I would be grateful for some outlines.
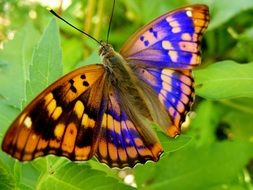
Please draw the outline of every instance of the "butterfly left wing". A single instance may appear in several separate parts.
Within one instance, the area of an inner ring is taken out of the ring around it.
[[[21,161],[31,160],[37,157],[53,154],[67,157],[72,160],[87,160],[92,157],[96,149],[104,108],[104,98],[103,96],[106,73],[103,65],[90,65],[76,70],[66,75],[51,85],[32,101],[21,113],[12,124],[5,135],[2,145],[2,149],[13,157]]]
[[[200,50],[200,41],[209,21],[209,16],[208,7],[205,5],[192,5],[165,14],[146,25],[135,33],[125,44],[120,51],[120,53],[126,60],[129,64],[136,65],[142,65],[152,67],[159,67],[161,68],[166,67],[176,69],[187,69],[195,67],[201,63]]]

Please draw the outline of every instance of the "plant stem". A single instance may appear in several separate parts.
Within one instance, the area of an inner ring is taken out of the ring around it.
[[[103,22],[104,12],[104,7],[105,1],[103,0],[99,0],[98,5],[98,12],[97,10],[98,14],[98,23],[97,21],[94,33],[94,37],[98,39],[100,37],[101,27]]]
[[[87,13],[85,18],[85,22],[84,31],[88,33],[90,33],[90,31],[92,23],[92,19],[94,12],[95,5],[95,1],[93,0],[88,0],[87,7]]]

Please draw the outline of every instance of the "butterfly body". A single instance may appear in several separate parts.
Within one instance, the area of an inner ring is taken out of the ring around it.
[[[77,161],[90,159],[93,155],[100,161],[112,167],[122,168],[127,166],[132,167],[137,163],[144,163],[148,160],[157,161],[162,153],[163,149],[156,134],[150,126],[152,122],[158,124],[166,135],[173,137],[180,134],[180,127],[190,109],[194,96],[193,80],[190,68],[200,64],[200,40],[209,20],[208,9],[206,5],[192,5],[165,14],[144,27],[134,34],[118,54],[109,44],[101,43],[99,54],[102,59],[102,64],[97,64],[85,66],[71,72],[56,81],[34,99],[19,115],[8,130],[1,145],[3,150],[18,160],[25,161],[49,154],[59,155]]]
[[[102,58],[102,62],[104,66],[107,80],[106,89],[109,89],[108,93],[108,97],[106,97],[106,101],[110,108],[105,112],[105,117],[112,116],[115,123],[120,122],[120,125],[125,122],[132,126],[131,133],[128,132],[128,129],[115,132],[114,129],[103,129],[103,124],[101,130],[108,130],[104,133],[108,133],[112,136],[124,136],[124,138],[129,138],[129,141],[140,141],[140,149],[145,149],[144,147],[148,147],[151,151],[144,156],[140,154],[140,160],[134,160],[133,165],[138,162],[145,162],[153,156],[157,161],[162,151],[162,150],[159,144],[159,141],[156,135],[149,127],[151,123],[150,120],[152,121],[152,113],[150,103],[149,101],[153,101],[158,107],[162,108],[161,104],[153,93],[153,98],[148,99],[143,89],[145,87],[139,80],[134,72],[134,70],[127,62],[118,52],[114,51],[111,46],[107,44],[103,44],[99,51]],[[134,143],[130,144],[126,143],[122,148],[127,150],[129,145],[129,149],[138,148]],[[159,113],[163,111],[164,116],[167,115],[165,109],[159,109]],[[98,159],[104,156],[98,151]],[[118,143],[118,146],[122,146],[122,138]],[[152,148],[155,144],[157,150],[152,150]],[[135,153],[130,153],[137,156],[138,152],[134,150]],[[107,160],[107,158],[101,160],[102,162]],[[144,153],[146,152],[143,150],[139,150]],[[118,162],[115,166],[119,166]],[[169,121],[168,117],[164,117],[168,120]],[[123,162],[122,167],[125,166]],[[122,114],[122,111],[126,113]],[[152,156],[152,151],[154,151]],[[114,144],[117,144],[115,141]],[[148,122],[147,117],[149,120]]]

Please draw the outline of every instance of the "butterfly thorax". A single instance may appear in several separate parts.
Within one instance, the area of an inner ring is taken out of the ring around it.
[[[116,52],[110,44],[107,44],[102,42],[102,46],[99,51],[99,54],[102,58],[102,62],[106,69],[111,82],[116,85],[116,83],[121,82],[127,82],[127,81],[131,83],[136,79],[132,78],[134,77],[133,72],[130,67],[125,60],[120,54]]]
[[[100,55],[102,59],[102,63],[107,67],[108,67],[112,70],[121,66],[122,66],[126,65],[123,63],[126,63],[123,57],[113,49],[113,47],[109,44],[102,42],[102,45],[99,51],[99,55]]]

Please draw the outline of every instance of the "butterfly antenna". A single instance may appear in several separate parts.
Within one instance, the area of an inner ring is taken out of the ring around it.
[[[95,38],[89,34],[85,32],[80,29],[79,29],[64,19],[56,13],[51,9],[50,12],[55,16],[66,23],[70,26],[82,33],[95,41],[100,45],[102,46],[102,43]]]
[[[115,0],[113,2],[113,4],[110,18],[109,25],[107,33],[107,38],[106,42],[108,45],[109,36],[112,23],[112,19],[113,17],[115,4]]]

